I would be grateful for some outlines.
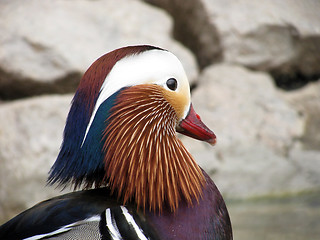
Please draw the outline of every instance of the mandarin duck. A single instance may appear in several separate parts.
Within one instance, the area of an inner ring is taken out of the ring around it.
[[[84,74],[75,93],[67,119],[60,151],[56,160],[49,173],[48,183],[63,187],[72,186],[75,191],[42,202],[23,212],[0,227],[0,239],[93,239],[151,239],[203,239],[228,240],[232,239],[232,230],[229,215],[224,201],[217,187],[204,170],[199,167],[189,152],[177,137],[176,132],[213,144],[216,142],[216,136],[201,120],[194,110],[190,98],[190,89],[186,74],[178,58],[168,51],[157,47],[144,45],[120,48],[104,55],[95,61]]]

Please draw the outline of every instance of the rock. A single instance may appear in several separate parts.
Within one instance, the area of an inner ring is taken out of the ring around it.
[[[144,1],[164,9],[169,12],[174,20],[174,34],[175,38],[191,49],[196,56],[200,67],[202,68],[213,63],[221,61],[223,50],[221,44],[219,33],[215,25],[210,20],[209,13],[204,4],[203,1],[185,0],[146,0]]]
[[[320,81],[311,83],[307,86],[301,89],[293,91],[282,91],[281,97],[288,102],[292,108],[297,111],[306,118],[306,121],[304,133],[301,137],[301,142],[303,149],[308,150],[313,150],[320,151],[320,127],[319,129],[320,123]]]
[[[96,58],[116,48],[128,45],[149,44],[169,49],[179,57],[185,66],[187,73],[191,80],[195,79],[198,72],[197,65],[193,56],[187,49],[171,38],[172,22],[167,14],[160,10],[138,1],[121,0],[99,1],[80,1],[75,4],[71,1],[50,1],[32,0],[27,3],[21,0],[15,1],[0,1],[0,29],[1,33],[0,40],[1,49],[0,54],[0,98],[10,99],[39,94],[50,93],[61,93],[73,91],[83,73]]]
[[[181,34],[178,39],[183,42],[194,51],[202,67],[209,65],[218,60],[212,49],[216,49],[216,53],[222,52],[224,62],[239,64],[253,69],[271,72],[277,79],[279,85],[287,84],[290,79],[301,82],[301,76],[308,79],[320,75],[320,4],[319,0],[308,0],[304,1],[292,0],[277,1],[273,0],[252,1],[244,0],[212,0],[190,1],[175,0],[171,1],[153,0],[146,0],[169,11],[175,20],[176,25],[184,29],[176,29],[177,34]],[[182,23],[188,23],[185,27]],[[297,73],[300,77],[296,77]]]
[[[307,150],[298,148],[293,148],[290,152],[289,154],[289,158],[292,163],[298,171],[296,172],[300,175],[296,178],[300,177],[305,176],[305,177],[309,184],[309,189],[314,190],[319,190],[320,182],[320,152],[319,148],[316,150]],[[299,184],[299,182],[296,183]]]
[[[308,179],[314,189],[319,189],[320,183],[320,127],[320,81],[311,84],[301,89],[287,92],[283,91],[281,93],[282,98],[289,103],[292,108],[299,112],[299,114],[305,118],[304,130],[303,135],[299,137],[299,142],[292,147],[289,153],[289,159],[304,176]]]
[[[0,177],[0,222],[3,222],[11,217],[41,201],[54,196],[60,194],[60,191],[51,187],[46,187],[46,181],[50,168],[57,156],[62,139],[63,130],[67,114],[71,100],[71,96],[47,96],[1,104],[0,107]]]
[[[312,178],[317,178],[316,171],[310,172],[311,160],[308,168],[301,164],[297,165],[291,155],[295,145],[299,145],[299,140],[304,133],[305,117],[301,115],[282,98],[282,94],[272,83],[272,79],[268,74],[246,70],[242,67],[225,64],[211,66],[205,69],[199,78],[199,86],[193,91],[193,105],[203,120],[217,135],[217,145],[213,148],[207,144],[197,143],[190,139],[183,138],[187,146],[203,168],[210,174],[225,195],[232,198],[247,197],[294,192],[320,187],[319,182],[315,182]]]
[[[204,110],[206,115],[204,119],[212,123],[213,127],[217,128],[218,135],[223,135],[222,144],[231,145],[246,145],[250,146],[254,144],[258,141],[282,155],[286,155],[286,149],[291,145],[293,140],[302,134],[303,130],[303,122],[296,111],[292,110],[288,104],[281,98],[278,92],[273,84],[272,79],[269,75],[261,72],[254,72],[238,66],[234,66],[226,64],[221,64],[207,68],[201,75],[199,81],[199,87],[193,93],[194,102]]]

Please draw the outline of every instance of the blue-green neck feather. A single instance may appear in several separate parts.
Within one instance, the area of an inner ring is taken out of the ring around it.
[[[57,183],[62,186],[65,186],[70,183],[74,184],[75,189],[81,185],[85,187],[90,187],[94,185],[98,186],[103,184],[104,172],[104,163],[103,142],[102,140],[104,131],[108,123],[106,121],[110,114],[110,110],[115,103],[117,96],[121,90],[119,91],[113,94],[100,105],[96,113],[84,142],[83,141],[86,131],[88,125],[91,117],[88,113],[88,108],[82,101],[81,95],[78,91],[73,100],[67,120],[64,132],[64,138],[60,152],[55,162],[50,171],[48,180],[49,184],[53,184]]]

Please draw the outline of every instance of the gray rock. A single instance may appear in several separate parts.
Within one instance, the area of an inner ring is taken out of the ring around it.
[[[32,0],[27,3],[23,0],[13,1],[0,1],[0,29],[1,33],[0,38],[1,49],[0,54],[0,98],[13,98],[45,93],[64,92],[73,91],[83,73],[95,59],[116,48],[128,45],[149,44],[169,49],[177,55],[183,63],[191,80],[195,79],[198,72],[197,65],[193,56],[187,49],[171,38],[172,22],[168,15],[164,12],[139,1],[122,0],[98,1],[80,1],[75,4],[71,1],[50,1]]]
[[[320,16],[318,13],[320,9],[320,2],[316,0],[298,1],[294,0],[282,1],[246,1],[248,0],[235,1],[231,0],[227,1],[213,0],[215,1],[205,1],[207,7],[215,17],[214,20],[221,35],[225,61],[238,63],[255,69],[271,71],[280,74],[292,74],[292,72],[297,72],[308,76],[320,73],[320,68],[318,63],[320,59]]]
[[[252,1],[246,0],[203,0],[199,1],[183,0],[164,1],[160,0],[145,0],[168,10],[176,21],[176,34],[181,34],[179,40],[185,43],[196,54],[201,66],[206,66],[220,59],[216,53],[222,52],[223,61],[238,64],[258,70],[269,71],[276,75],[290,75],[291,78],[296,73],[306,76],[320,75],[320,69],[320,1],[316,0],[301,1],[297,0],[285,0],[281,1],[273,0]]]
[[[18,213],[32,206],[38,202],[59,194],[61,192],[51,187],[46,187],[46,182],[48,171],[55,160],[62,140],[62,135],[66,117],[68,112],[71,100],[71,96],[48,96],[0,104],[0,172],[0,222],[4,221]]]
[[[320,151],[320,127],[319,129],[320,123],[320,81],[316,82],[310,83],[305,87],[301,89],[287,92],[283,91],[281,93],[282,98],[289,103],[291,107],[297,111],[306,118],[306,122],[303,136],[301,136],[301,144],[303,145],[303,149],[308,150],[313,150]]]
[[[231,197],[248,197],[296,192],[320,187],[319,183],[313,179],[318,178],[317,171],[309,171],[310,167],[306,167],[302,164],[295,164],[296,160],[292,159],[294,149],[299,149],[295,146],[300,144],[300,139],[304,132],[305,117],[301,115],[284,100],[281,93],[275,88],[269,75],[259,72],[250,71],[238,66],[222,64],[206,68],[199,78],[199,87],[193,91],[193,105],[206,124],[217,134],[217,145],[213,148],[205,144],[190,139],[182,138],[199,163],[212,177],[225,195]],[[316,155],[309,155],[309,159]]]
[[[295,166],[298,171],[299,176],[305,176],[305,177],[310,184],[309,183],[311,189],[315,190],[319,190],[320,182],[320,152],[319,148],[316,150],[307,150],[298,148],[294,148],[290,151],[289,158],[291,163]]]
[[[289,153],[289,160],[299,169],[300,175],[304,175],[312,185],[314,189],[319,189],[320,183],[320,109],[320,81],[311,84],[301,89],[294,91],[286,92],[282,91],[281,94],[282,98],[289,103],[292,108],[299,112],[299,114],[305,118],[304,130],[303,135],[299,137],[299,141],[293,146]]]
[[[185,0],[143,0],[164,9],[169,12],[174,20],[174,37],[177,39],[193,51],[197,58],[200,67],[202,68],[212,63],[221,61],[223,52],[220,39],[219,33],[214,23],[210,22],[210,13],[207,9],[203,1]]]
[[[224,137],[221,144],[225,145],[252,145],[259,141],[268,147],[273,149],[282,155],[286,154],[286,149],[291,145],[293,140],[302,134],[303,130],[303,122],[299,115],[281,98],[278,91],[273,84],[272,78],[266,73],[249,71],[242,67],[223,64],[210,66],[202,72],[199,81],[199,87],[193,93],[195,104],[199,105],[200,109],[205,111],[204,119],[210,121],[213,127],[217,128],[217,134]]]

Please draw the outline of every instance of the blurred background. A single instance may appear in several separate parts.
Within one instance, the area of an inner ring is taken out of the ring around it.
[[[59,151],[65,121],[73,94],[82,75],[94,60],[113,49],[127,45],[150,44],[170,50],[180,58],[187,72],[192,88],[193,105],[204,121],[217,134],[218,142],[215,148],[188,138],[182,138],[197,161],[212,177],[226,200],[231,217],[235,240],[268,239],[318,239],[320,235],[320,16],[320,0],[262,0],[258,1],[246,0],[73,0],[0,0],[0,224],[38,202],[62,193],[57,189],[46,187],[47,174]]]

